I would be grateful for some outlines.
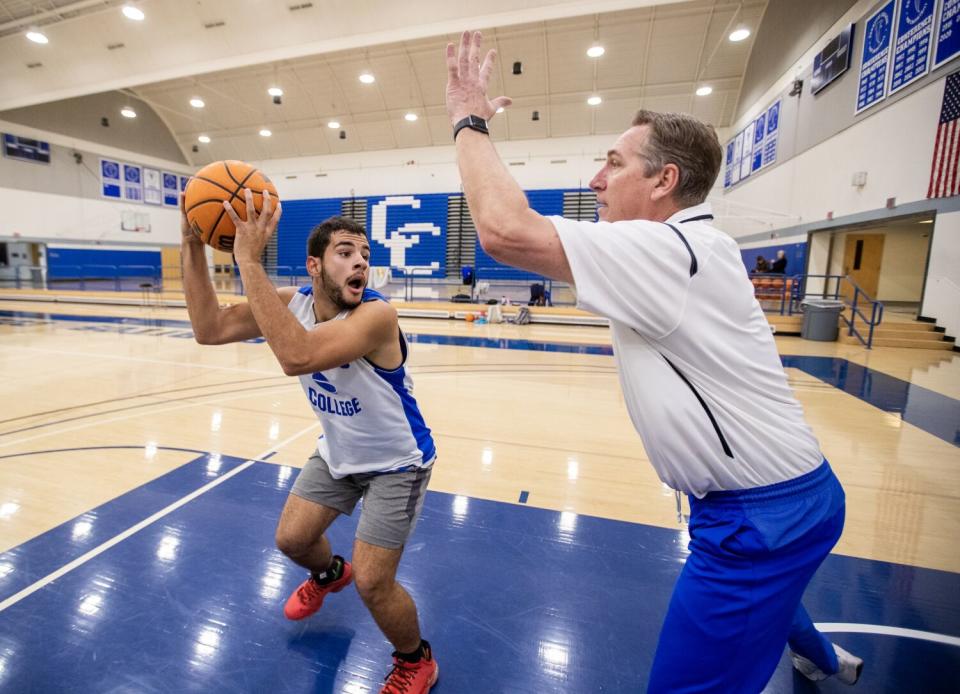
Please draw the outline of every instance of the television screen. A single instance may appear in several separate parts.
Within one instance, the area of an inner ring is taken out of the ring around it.
[[[849,67],[851,59],[854,24],[851,24],[835,37],[815,56],[811,87],[812,93],[816,94],[845,72]]]
[[[50,147],[49,143],[27,138],[20,137],[10,134],[4,134],[3,139],[4,150],[4,155],[8,157],[47,164],[50,164]]]

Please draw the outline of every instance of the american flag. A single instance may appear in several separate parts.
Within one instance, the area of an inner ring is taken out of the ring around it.
[[[947,75],[944,95],[936,137],[927,198],[945,197],[960,194],[960,176],[958,176],[958,159],[960,159],[960,89],[960,71]]]

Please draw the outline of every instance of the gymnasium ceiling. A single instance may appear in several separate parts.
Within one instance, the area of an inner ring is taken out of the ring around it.
[[[463,27],[483,29],[487,47],[496,47],[501,58],[490,93],[511,95],[515,104],[493,122],[493,134],[498,141],[620,133],[637,108],[691,112],[720,128],[731,124],[755,33],[768,0],[695,0],[666,3],[655,0],[599,0],[592,2],[557,0],[486,0],[482,3],[441,0],[144,0],[136,3],[147,19],[134,23],[121,14],[122,0],[0,0],[0,111],[50,103],[111,90],[148,104],[166,125],[188,162],[195,165],[222,158],[257,160],[450,144],[450,129],[443,102],[445,80],[444,45]],[[50,38],[47,45],[34,44],[23,37],[28,27],[38,27]],[[726,36],[741,25],[753,32],[747,40],[734,44]],[[266,89],[274,85],[283,88],[282,104],[276,106]],[[605,46],[604,56],[590,59],[585,52],[595,43]],[[357,77],[367,69],[377,78],[373,84],[362,84]],[[695,96],[695,90],[707,84],[714,90],[707,96]],[[193,96],[205,101],[202,110],[189,106]],[[598,107],[586,104],[593,94],[604,99]],[[513,75],[513,62],[521,61],[522,74]],[[198,143],[199,135],[210,136],[210,144]],[[404,120],[407,113],[417,114],[417,121]],[[271,137],[257,134],[266,127]]]

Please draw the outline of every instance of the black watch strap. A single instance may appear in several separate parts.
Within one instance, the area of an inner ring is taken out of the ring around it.
[[[470,115],[454,124],[453,137],[455,142],[459,132],[465,128],[468,128],[484,134],[489,134],[486,120],[476,115]]]

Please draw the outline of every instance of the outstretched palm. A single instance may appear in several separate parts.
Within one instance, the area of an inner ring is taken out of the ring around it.
[[[513,101],[508,97],[500,96],[490,100],[487,95],[490,77],[496,61],[496,51],[492,49],[487,52],[482,63],[480,59],[482,38],[481,33],[464,31],[461,37],[458,51],[451,42],[446,49],[446,59],[448,70],[448,81],[446,91],[446,106],[452,125],[470,115],[476,115],[488,120],[493,117],[499,107],[509,106]]]

